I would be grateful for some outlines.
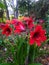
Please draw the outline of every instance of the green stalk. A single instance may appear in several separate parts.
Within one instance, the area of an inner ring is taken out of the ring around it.
[[[35,57],[36,47],[34,44],[33,54],[32,61],[34,62]]]

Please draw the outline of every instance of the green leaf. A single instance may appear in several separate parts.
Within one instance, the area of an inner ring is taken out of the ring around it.
[[[24,65],[27,54],[27,44],[25,39],[21,37],[19,37],[17,44],[18,44],[17,47],[17,54],[16,54],[19,65]]]
[[[10,63],[0,63],[0,65],[14,65],[16,64]]]
[[[0,46],[2,44],[2,40],[0,38]]]
[[[1,8],[5,9],[5,5],[4,4],[0,2],[0,8]]]
[[[43,65],[40,63],[31,63],[33,64],[28,64],[31,65]]]

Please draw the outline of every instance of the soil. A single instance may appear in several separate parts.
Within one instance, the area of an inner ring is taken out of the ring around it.
[[[47,51],[46,52],[45,54],[40,56],[41,57],[36,58],[36,62],[42,63],[44,65],[49,65],[49,44],[46,44],[41,48]]]

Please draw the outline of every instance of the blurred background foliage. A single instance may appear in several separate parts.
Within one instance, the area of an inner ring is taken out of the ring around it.
[[[14,2],[15,0],[0,0],[0,12],[2,9],[5,13],[6,12],[7,15],[6,16],[7,19],[11,19],[10,18],[8,7],[11,7],[13,10],[13,14],[10,16],[14,15],[13,18],[18,18],[19,15],[22,16],[20,15],[25,16],[31,16],[35,15],[37,17],[35,18],[40,18],[45,19],[47,13],[49,15],[48,11],[49,13],[49,1],[47,0],[37,0],[39,1],[33,0],[16,0],[16,3],[15,5]]]

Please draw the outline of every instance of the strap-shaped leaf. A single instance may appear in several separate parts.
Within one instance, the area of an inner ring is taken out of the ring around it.
[[[28,64],[31,65],[43,65],[40,63],[31,63],[33,64]]]
[[[10,63],[0,63],[0,65],[14,65],[16,64]]]

